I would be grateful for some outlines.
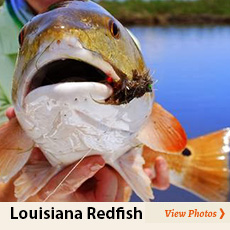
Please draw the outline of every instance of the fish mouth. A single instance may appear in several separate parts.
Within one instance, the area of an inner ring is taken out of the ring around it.
[[[67,36],[59,41],[53,40],[50,44],[50,41],[45,41],[41,45],[37,54],[25,64],[23,54],[19,61],[20,65],[18,65],[15,76],[16,81],[13,93],[13,100],[20,106],[24,106],[25,97],[32,91],[40,87],[44,87],[49,85],[70,82],[78,83],[82,82],[89,83],[99,83],[108,86],[112,91],[111,95],[106,99],[103,102],[107,104],[117,105],[126,104],[136,98],[140,98],[146,94],[152,92],[151,86],[152,80],[147,69],[140,72],[136,69],[128,71],[133,76],[128,76],[117,66],[110,62],[107,58],[96,52],[86,49],[77,38]]]
[[[108,76],[100,69],[83,61],[79,60],[71,59],[61,59],[59,60],[55,60],[45,65],[38,70],[33,77],[28,87],[27,94],[36,89],[40,87],[46,86],[54,84],[69,82],[93,82],[105,84],[108,84],[107,80]]]
[[[26,79],[25,84],[21,92],[22,94],[22,101],[19,102],[23,104],[24,98],[32,91],[40,87],[48,86],[49,85],[70,82],[78,83],[79,82],[91,83],[91,82],[104,84],[112,89],[112,93],[108,98],[104,100],[104,103],[116,105],[127,104],[135,98],[142,97],[145,93],[152,92],[151,88],[152,80],[147,70],[145,73],[139,73],[136,69],[132,70],[132,76],[128,76],[123,72],[99,54],[84,48],[77,39],[67,39],[67,38],[60,43],[52,43],[49,47],[45,42],[41,50],[44,48],[44,52],[38,54],[32,59],[30,63],[23,71],[23,75]]]
[[[113,68],[118,75],[120,80],[115,80],[110,74],[105,72],[101,69],[97,67],[82,60],[78,59],[61,58],[61,59],[54,60],[44,65],[37,70],[32,77],[30,82],[26,91],[26,95],[37,88],[60,83],[73,82],[75,83],[80,82],[91,82],[104,84],[111,88],[113,92],[104,102],[108,104],[118,105],[122,104],[126,104],[133,100],[136,96],[138,98],[143,96],[146,92],[151,92],[153,91],[148,87],[153,83],[147,71],[143,76],[138,75],[137,71],[133,71],[132,80],[128,80],[126,75],[121,72],[113,66]]]

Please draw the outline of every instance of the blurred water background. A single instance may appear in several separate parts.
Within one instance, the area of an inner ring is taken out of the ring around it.
[[[230,34],[230,26],[205,26],[201,27],[195,26],[186,27],[182,26],[155,27],[141,26],[133,26],[129,28],[136,36],[139,40],[142,46],[142,50],[147,64],[150,69],[153,76],[157,81],[155,86],[156,92],[156,101],[160,103],[179,119],[186,131],[189,138],[195,137],[230,126]],[[155,191],[156,201],[203,201],[192,194],[172,186],[169,190],[164,192],[160,191]],[[136,196],[133,196],[133,200],[137,201]]]

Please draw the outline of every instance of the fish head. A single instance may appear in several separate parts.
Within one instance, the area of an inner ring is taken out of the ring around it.
[[[153,96],[151,87],[152,81],[143,59],[141,52],[130,34],[124,26],[103,8],[97,4],[90,1],[66,1],[56,4],[50,11],[35,17],[28,23],[24,27],[19,36],[20,49],[13,84],[12,96],[14,104],[22,108],[26,96],[33,90],[42,86],[64,82],[96,82],[105,84],[112,89],[112,94],[106,97],[103,103],[120,105],[127,103],[136,98],[141,97],[146,94]]]
[[[139,49],[129,32],[116,19],[100,6],[90,1],[66,1],[56,5],[52,10],[37,16],[24,26],[19,36],[20,48],[14,79],[12,95],[16,114],[20,124],[27,134],[45,154],[53,166],[61,162],[67,164],[77,161],[91,149],[91,154],[107,154],[104,159],[116,158],[138,144],[135,138],[151,112],[153,96],[151,89],[152,81]]]

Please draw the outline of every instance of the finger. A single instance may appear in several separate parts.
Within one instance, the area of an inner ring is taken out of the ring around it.
[[[65,196],[75,192],[85,181],[92,177],[103,167],[104,167],[105,163],[102,157],[98,156],[93,156],[85,159],[77,166],[69,176],[63,183],[56,193],[52,195],[51,199],[57,199],[58,196]],[[70,166],[51,179],[49,183],[42,190],[39,194],[40,198],[44,200],[48,195],[54,191],[73,168],[76,164],[71,166]]]
[[[97,186],[95,192],[95,197],[96,201],[101,202],[114,202],[116,198],[118,187],[118,180],[116,172],[111,168],[107,166],[102,169],[95,175],[95,179],[97,180]]]
[[[6,111],[6,115],[9,120],[15,117],[16,116],[15,113],[14,108],[12,107],[8,108]]]
[[[155,165],[156,176],[152,181],[153,186],[158,189],[160,190],[164,190],[168,189],[170,185],[169,182],[169,172],[167,163],[165,159],[161,157],[157,157],[159,158],[156,158]]]
[[[33,162],[41,161],[45,161],[47,160],[43,153],[39,148],[35,147],[33,150],[30,158],[29,161],[30,164],[33,164]]]

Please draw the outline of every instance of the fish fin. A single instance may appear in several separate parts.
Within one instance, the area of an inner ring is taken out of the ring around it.
[[[143,156],[146,161],[145,167],[151,167],[157,156],[163,156],[167,160],[170,170],[170,182],[175,185],[191,192],[206,200],[210,201],[221,202],[229,200],[230,186],[229,156],[230,148],[230,129],[226,129],[208,135],[189,140],[185,149],[178,156],[165,153],[156,152],[144,146]]]
[[[143,169],[144,160],[142,156],[142,147],[136,147],[127,153],[122,156],[116,161],[111,164],[112,167],[115,168],[127,183],[133,190],[143,201],[148,202],[151,200],[149,199],[154,199],[153,193],[151,187],[151,182],[149,178],[146,174]]]
[[[29,158],[33,149],[34,145],[33,141],[27,137],[26,133],[23,131],[16,118],[14,118],[9,121],[0,128],[0,182],[6,183],[21,170],[24,165],[25,165]]]
[[[146,124],[140,132],[138,136],[138,140],[142,142],[143,144],[156,151],[165,152],[176,153],[181,151],[185,148],[187,141],[186,133],[177,119],[157,103],[154,103],[153,107],[152,112]]]
[[[14,183],[15,189],[15,196],[19,202],[21,202],[25,201],[30,197],[36,194],[47,184],[50,179],[60,171],[60,168],[56,167],[52,167],[47,161],[40,161],[36,162],[32,162],[34,163],[30,165],[26,165],[22,170],[22,173],[19,178],[16,179]]]

